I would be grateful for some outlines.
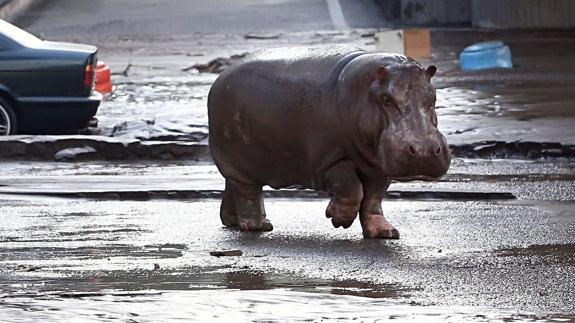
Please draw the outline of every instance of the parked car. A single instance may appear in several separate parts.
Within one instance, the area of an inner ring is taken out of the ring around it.
[[[102,95],[94,91],[95,73],[97,62],[97,48],[93,46],[60,42],[44,41],[7,22],[0,20],[0,135],[21,134],[53,134],[72,133],[87,126],[91,122],[98,109]]]

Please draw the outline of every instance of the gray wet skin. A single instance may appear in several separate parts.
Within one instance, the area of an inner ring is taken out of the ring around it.
[[[246,231],[268,231],[274,229],[266,217],[262,196],[262,186],[268,185],[274,188],[301,187],[330,192],[331,200],[326,211],[334,226],[349,228],[359,212],[364,238],[399,238],[399,233],[383,216],[381,201],[392,179],[434,179],[446,174],[450,164],[450,155],[445,139],[438,131],[435,110],[435,91],[429,82],[436,70],[435,65],[425,69],[413,60],[401,55],[368,52],[348,46],[330,46],[314,48],[284,48],[258,52],[246,61],[227,70],[214,82],[208,97],[208,110],[211,152],[216,165],[227,181],[219,215],[224,225]]]

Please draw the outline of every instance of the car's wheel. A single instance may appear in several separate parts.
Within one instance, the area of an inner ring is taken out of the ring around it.
[[[15,113],[12,107],[4,99],[0,98],[0,136],[12,135],[17,133],[17,118]]]

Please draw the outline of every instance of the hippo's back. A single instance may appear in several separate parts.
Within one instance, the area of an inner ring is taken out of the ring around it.
[[[252,72],[264,72],[269,77],[271,72],[276,77],[287,80],[309,82],[313,82],[319,85],[330,79],[330,77],[339,64],[344,65],[345,58],[356,53],[364,52],[360,49],[345,45],[331,45],[333,46],[313,47],[302,47],[280,48],[261,51],[257,52],[236,69],[243,70],[248,69]]]
[[[329,164],[330,154],[336,158],[338,121],[334,111],[327,103],[338,75],[347,62],[364,52],[359,49],[347,46],[327,46],[311,48],[281,48],[257,52],[247,60],[226,70],[214,83],[208,96],[208,109],[210,133],[210,148],[215,162],[224,176],[242,181],[281,187],[292,185],[312,186],[313,177],[324,164]]]

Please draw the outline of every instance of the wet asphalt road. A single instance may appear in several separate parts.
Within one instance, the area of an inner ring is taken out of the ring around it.
[[[371,241],[362,239],[358,222],[348,230],[334,229],[323,215],[327,201],[323,199],[267,199],[267,214],[276,228],[273,232],[261,234],[242,233],[222,228],[218,216],[219,201],[211,199],[183,199],[120,200],[107,194],[95,199],[77,199],[0,194],[3,221],[0,233],[0,321],[16,313],[25,313],[23,320],[58,320],[62,315],[76,313],[81,317],[106,320],[124,319],[132,313],[145,320],[185,317],[201,320],[217,315],[226,317],[237,311],[246,318],[304,319],[315,318],[318,313],[329,318],[388,318],[394,315],[401,319],[471,321],[525,320],[529,318],[555,319],[575,315],[575,270],[575,183],[573,162],[549,162],[456,160],[448,176],[440,183],[393,183],[392,190],[488,191],[511,192],[517,199],[394,199],[384,202],[384,211],[401,232],[402,238],[396,241]],[[5,173],[0,179],[0,189],[8,193],[35,186],[37,192],[80,191],[104,191],[112,186],[124,191],[143,191],[160,188],[173,191],[206,187],[221,188],[221,180],[212,165],[122,164],[3,163]],[[241,249],[244,256],[216,258],[209,255],[209,251]],[[170,313],[160,315],[141,305],[170,309]],[[366,306],[374,309],[369,315],[360,310]],[[83,177],[90,185],[77,184]],[[169,177],[181,179],[170,184]],[[254,292],[234,293],[238,289]]]
[[[342,28],[341,18],[346,27],[352,28],[383,27],[388,25],[375,1],[371,0],[268,0],[264,1],[244,0],[213,0],[209,1],[193,0],[173,0],[167,5],[156,0],[101,0],[97,1],[83,0],[50,0],[37,9],[24,13],[17,22],[26,27],[47,37],[57,38],[88,33],[96,33],[102,36],[135,35],[173,36],[197,33],[242,33],[255,32],[264,33],[291,32],[317,30],[330,30]]]

